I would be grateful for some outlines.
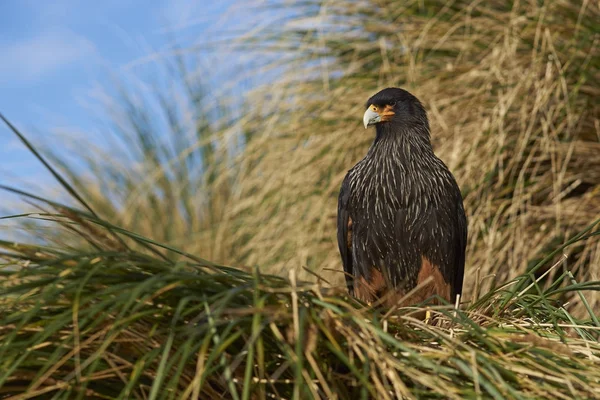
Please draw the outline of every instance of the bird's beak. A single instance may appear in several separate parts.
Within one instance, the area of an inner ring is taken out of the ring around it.
[[[369,127],[367,126],[373,125],[381,121],[381,115],[369,107],[365,112],[363,118],[363,122],[365,129]]]

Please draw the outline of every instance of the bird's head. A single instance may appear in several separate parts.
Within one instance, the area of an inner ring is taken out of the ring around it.
[[[399,125],[401,126],[428,125],[426,113],[422,105],[418,99],[407,91],[399,88],[387,88],[382,90],[370,98],[366,104],[366,110],[363,117],[363,122],[366,129],[372,125],[382,124]]]

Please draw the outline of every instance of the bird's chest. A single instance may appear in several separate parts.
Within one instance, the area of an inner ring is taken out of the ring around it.
[[[386,163],[364,160],[350,171],[350,193],[349,209],[356,219],[361,219],[363,223],[373,222],[377,221],[382,222],[393,220],[397,211],[411,202],[411,178],[407,173],[406,168],[402,165],[390,162]]]

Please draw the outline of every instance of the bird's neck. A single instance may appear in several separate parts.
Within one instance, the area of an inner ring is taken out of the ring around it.
[[[385,123],[376,125],[376,136],[369,152],[375,154],[391,154],[392,156],[401,154],[403,160],[408,161],[414,160],[417,155],[433,155],[433,150],[430,142],[429,127],[425,125],[402,126],[395,124]]]

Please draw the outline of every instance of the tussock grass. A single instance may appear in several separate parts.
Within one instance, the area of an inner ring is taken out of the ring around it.
[[[600,74],[598,39],[596,28],[600,12],[597,4],[561,1],[523,2],[418,1],[380,2],[333,1],[316,3],[307,23],[291,23],[272,28],[273,37],[264,47],[285,45],[303,50],[292,70],[283,80],[253,93],[252,104],[258,104],[255,118],[262,126],[240,159],[242,201],[234,202],[232,220],[240,222],[236,233],[243,241],[241,259],[282,272],[301,264],[317,270],[339,270],[334,231],[337,195],[344,173],[365,154],[373,134],[363,129],[360,122],[364,100],[385,86],[402,86],[413,92],[424,102],[430,118],[435,149],[456,176],[464,196],[469,222],[469,237],[465,286],[468,299],[483,276],[487,278],[480,289],[484,291],[522,274],[600,215],[599,187],[600,151],[598,85]],[[600,269],[600,249],[598,240],[571,248],[565,265],[582,281],[597,279]],[[598,294],[589,295],[595,308],[600,307]],[[266,108],[271,111],[265,127],[262,116]],[[552,270],[549,280],[565,269]],[[341,279],[340,274],[327,276],[332,280]],[[297,80],[299,75],[314,78]]]
[[[349,299],[344,293],[297,280],[293,269],[289,279],[225,267],[191,257],[177,261],[162,256],[166,247],[100,220],[92,214],[50,202],[56,212],[28,216],[56,221],[90,244],[78,249],[1,241],[3,265],[0,272],[0,397],[10,399],[45,398],[257,399],[480,398],[594,398],[600,396],[599,346],[600,324],[592,311],[584,320],[569,313],[556,297],[566,290],[581,295],[600,288],[600,282],[577,283],[564,273],[553,288],[542,290],[532,276],[522,276],[489,293],[465,309],[455,309],[452,305],[431,307],[427,322],[415,315],[425,308],[415,307],[396,310],[378,310]],[[585,240],[600,233],[591,226],[572,241]]]
[[[48,246],[40,243],[0,241],[0,397],[10,399],[45,398],[145,398],[322,399],[471,398],[592,398],[600,395],[600,375],[596,366],[600,358],[600,320],[585,297],[588,292],[600,290],[600,281],[578,283],[569,270],[559,276],[549,288],[543,289],[539,283],[554,267],[536,279],[537,270],[566,248],[600,235],[599,219],[532,268],[530,272],[477,299],[470,306],[448,305],[431,307],[426,304],[398,309],[383,309],[358,303],[339,290],[299,281],[293,268],[286,278],[221,266],[126,230],[98,217],[95,211],[11,124],[7,124],[44,164],[84,211],[6,186],[0,188],[17,194],[46,212],[2,217],[6,219],[37,218],[68,231],[77,245]],[[566,292],[576,293],[588,314],[584,319],[570,313],[559,298]]]

